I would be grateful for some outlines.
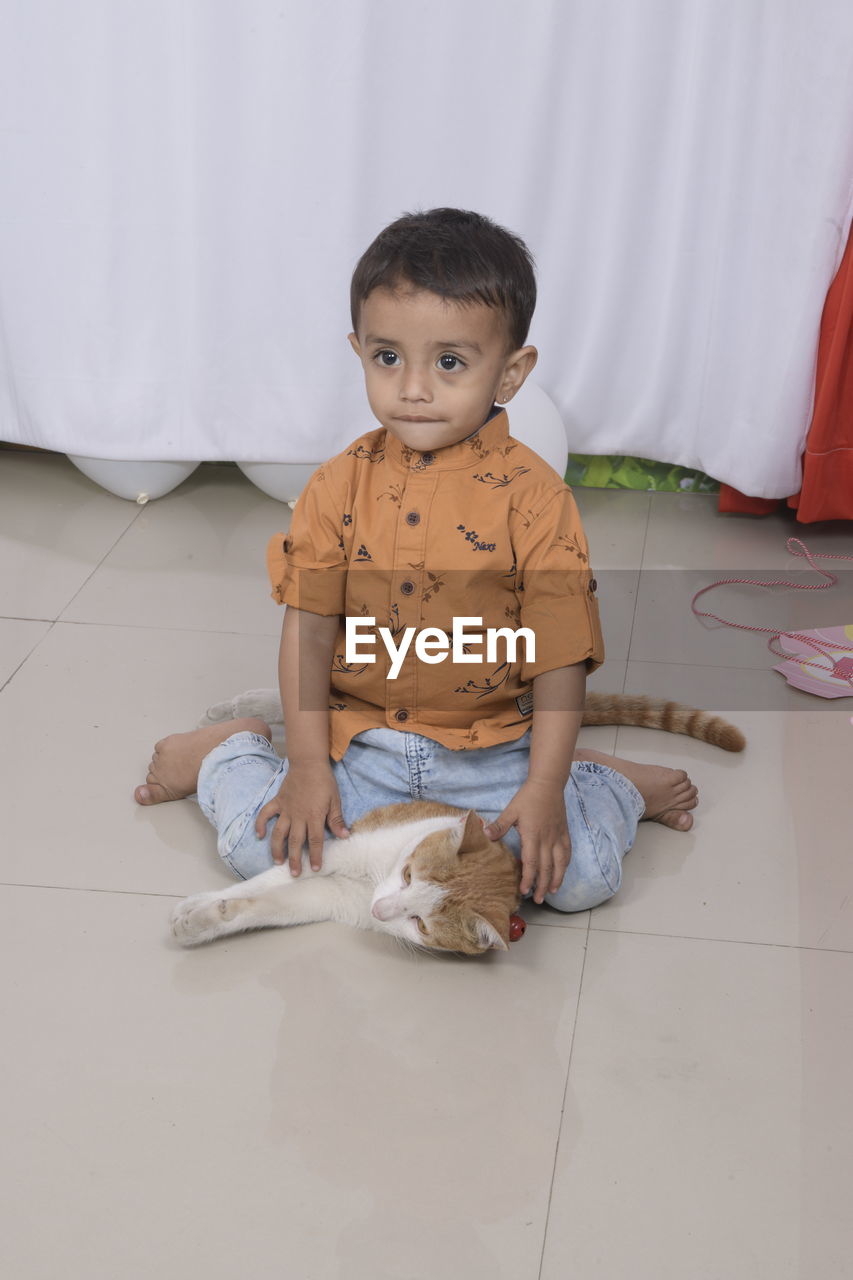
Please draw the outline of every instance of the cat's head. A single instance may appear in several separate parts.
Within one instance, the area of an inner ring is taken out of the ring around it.
[[[469,811],[449,820],[447,827],[423,837],[418,843],[405,849],[393,870],[378,886],[373,897],[371,911],[383,929],[419,947],[477,955],[493,948],[508,949],[510,917],[519,903],[520,864],[503,844],[489,840],[484,834],[482,821],[475,812]]]

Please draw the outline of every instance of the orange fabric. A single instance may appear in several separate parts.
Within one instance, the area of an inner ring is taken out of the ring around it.
[[[853,235],[851,235],[841,266],[828,293],[821,326],[816,375],[815,406],[803,461],[804,471],[801,492],[788,500],[789,505],[796,508],[798,521],[805,522],[833,519],[853,519]]]
[[[803,479],[800,492],[787,498],[788,505],[796,510],[798,522],[806,523],[834,519],[853,519],[853,238],[851,234],[842,263],[827,295],[821,323],[817,361],[814,410],[803,459]],[[719,507],[721,511],[764,513],[775,509],[777,501],[750,498],[727,486],[721,486]]]
[[[603,642],[586,540],[571,490],[537,454],[510,436],[503,410],[474,436],[434,453],[415,452],[381,429],[366,434],[316,472],[296,504],[290,534],[274,536],[267,551],[274,599],[309,612],[342,617],[331,675],[330,752],[338,760],[355,733],[380,725],[419,733],[454,749],[488,746],[520,737],[532,723],[532,680],[541,672],[585,661],[591,671],[603,661]],[[414,652],[419,630],[435,627],[433,655],[460,617],[482,618],[482,627],[468,626],[467,660],[454,660],[451,653],[433,664]],[[513,659],[500,639],[490,660],[480,634],[487,629],[529,627],[535,638],[535,657],[520,643]],[[376,661],[345,661],[345,618],[376,618],[372,646],[366,639],[360,651]],[[390,678],[391,658],[375,628],[388,627],[398,648],[405,628],[416,628],[396,679]]]
[[[719,496],[718,508],[720,512],[759,515],[768,514],[776,510],[782,499],[767,499],[748,496],[734,488],[725,484],[721,484]]]

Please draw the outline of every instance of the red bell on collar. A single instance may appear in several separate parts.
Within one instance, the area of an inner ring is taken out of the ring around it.
[[[526,931],[526,921],[519,915],[514,913],[510,915],[509,930],[509,938],[510,942],[514,942],[520,939]]]

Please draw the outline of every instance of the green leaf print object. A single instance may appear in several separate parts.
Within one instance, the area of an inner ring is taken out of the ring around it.
[[[570,454],[565,479],[571,485],[577,487],[625,489],[642,491],[718,493],[719,482],[699,471],[650,459],[627,456],[606,456]]]

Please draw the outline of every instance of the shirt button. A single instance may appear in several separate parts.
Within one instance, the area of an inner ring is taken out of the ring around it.
[[[424,464],[428,465],[432,464],[435,460],[435,455],[431,452],[426,452],[421,455],[421,459]]]
[[[399,722],[405,722],[409,717],[408,711],[404,709],[399,709],[395,714],[395,719]]]
[[[410,580],[406,580],[401,583],[400,590],[405,595],[411,595],[415,590],[415,584]]]
[[[405,517],[406,523],[411,526],[415,526],[419,524],[420,520],[420,514],[416,511],[409,511]]]
[[[597,581],[594,577],[589,584],[589,589],[590,593],[595,593],[597,589]]]

